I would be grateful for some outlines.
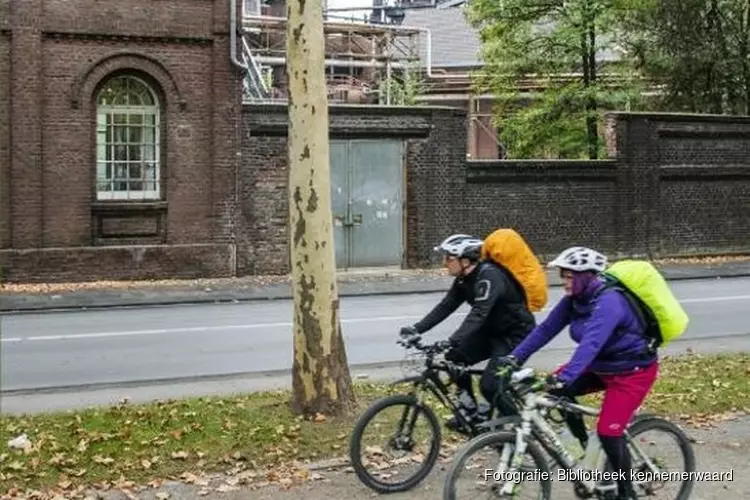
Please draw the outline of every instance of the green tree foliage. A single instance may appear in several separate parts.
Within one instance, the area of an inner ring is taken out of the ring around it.
[[[598,130],[600,109],[636,108],[640,102],[640,80],[635,77],[631,65],[618,51],[619,23],[624,0],[471,0],[466,17],[479,30],[485,66],[477,80],[480,91],[489,91],[497,96],[495,118],[500,130],[500,139],[511,157],[599,158],[604,146]]]
[[[664,85],[657,98],[657,102],[662,109],[705,113],[750,114],[750,0],[636,0],[625,19],[629,49],[637,58],[645,73]]]

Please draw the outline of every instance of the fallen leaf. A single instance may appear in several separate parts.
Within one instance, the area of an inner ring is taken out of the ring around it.
[[[170,499],[170,494],[166,492],[157,492],[155,495],[157,499],[162,500],[167,500],[169,497]]]
[[[179,451],[177,452],[173,452],[170,456],[174,459],[187,459],[188,455],[189,454],[185,451]]]
[[[191,484],[196,482],[198,477],[191,473],[187,472],[185,472],[179,477],[187,484]]]
[[[138,500],[137,496],[134,495],[129,489],[125,488],[121,488],[120,491],[130,500]]]

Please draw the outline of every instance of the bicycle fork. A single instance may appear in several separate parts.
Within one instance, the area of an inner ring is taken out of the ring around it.
[[[516,428],[515,447],[514,445],[515,452],[508,446],[504,446],[501,455],[499,470],[504,470],[505,466],[508,462],[510,453],[514,453],[507,471],[506,480],[500,490],[500,495],[514,495],[516,486],[521,482],[513,480],[514,475],[521,469],[527,445],[527,437],[531,432],[531,422],[533,415],[526,411],[522,411],[522,421],[520,426]]]
[[[416,400],[415,404],[406,407],[403,412],[397,426],[397,435],[394,443],[399,450],[403,450],[413,444],[412,441],[412,434],[418,416],[424,404],[424,392],[417,389],[414,393]]]

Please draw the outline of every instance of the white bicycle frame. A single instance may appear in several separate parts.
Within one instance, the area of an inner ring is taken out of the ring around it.
[[[563,466],[569,470],[576,468],[586,471],[591,471],[603,466],[606,461],[606,455],[602,453],[601,442],[594,436],[588,441],[584,457],[579,463],[572,457],[558,437],[556,432],[545,418],[548,410],[559,407],[558,403],[545,394],[541,393],[530,392],[523,397],[524,403],[521,413],[521,425],[515,428],[516,436],[515,449],[520,452],[514,454],[506,477],[512,478],[522,466],[528,439],[534,428],[544,438],[560,458]],[[616,482],[608,486],[597,485],[597,481],[574,479],[570,481],[582,485],[590,495],[596,490],[603,491],[616,489]],[[529,367],[513,373],[511,379],[512,383],[519,383],[534,377],[535,373],[533,368]],[[568,402],[567,407],[588,416],[596,417],[601,413],[599,409]],[[651,461],[630,439],[626,430],[625,439],[633,445],[637,457],[645,462],[651,471],[658,472],[657,468]],[[503,486],[500,493],[509,495],[513,494],[517,481],[507,480]],[[513,451],[506,445],[501,454],[501,466],[508,463],[508,455]],[[636,485],[644,481],[633,481]],[[585,476],[591,477],[592,473]]]

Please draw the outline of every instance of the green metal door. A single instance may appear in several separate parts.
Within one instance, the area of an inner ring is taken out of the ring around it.
[[[331,140],[331,183],[337,268],[400,266],[403,260],[403,195],[404,177],[403,173],[404,145],[402,140]]]

